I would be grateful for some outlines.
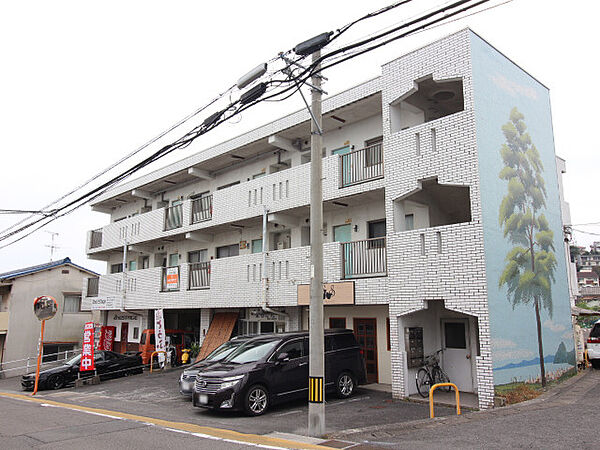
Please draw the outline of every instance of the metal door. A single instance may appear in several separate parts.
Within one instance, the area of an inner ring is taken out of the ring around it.
[[[473,392],[473,388],[471,354],[469,332],[468,319],[442,319],[442,346],[444,350],[442,354],[441,363],[443,369],[449,377],[451,382],[457,385],[459,391]]]

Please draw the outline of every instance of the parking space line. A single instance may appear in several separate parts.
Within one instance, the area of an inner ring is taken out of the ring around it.
[[[34,398],[26,395],[4,392],[0,392],[0,397],[5,397],[30,402],[37,403],[41,405],[59,407],[92,414],[112,417],[116,419],[125,419],[161,427],[195,435],[201,437],[236,443],[263,446],[267,446],[272,448],[297,449],[334,450],[334,448],[315,444],[304,443],[286,439],[250,434],[242,433],[231,430],[202,426],[194,424],[182,422],[176,422],[160,419],[142,416],[118,411],[94,408],[78,405],[59,402],[43,398]]]

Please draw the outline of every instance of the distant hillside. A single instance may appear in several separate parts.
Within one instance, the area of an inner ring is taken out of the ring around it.
[[[534,365],[539,365],[539,358],[538,357],[528,360],[523,360],[518,363],[510,363],[503,366],[494,368],[494,370],[499,370],[523,367]],[[554,363],[554,355],[547,355],[543,358],[545,363]]]

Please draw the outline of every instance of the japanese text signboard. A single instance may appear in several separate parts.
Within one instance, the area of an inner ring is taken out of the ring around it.
[[[175,290],[179,289],[179,267],[166,267],[166,290]]]
[[[166,351],[166,340],[163,310],[158,308],[155,312],[155,351]],[[158,353],[158,360],[160,364],[164,363],[165,359],[165,353]]]
[[[80,365],[80,371],[86,371],[95,370],[94,359],[94,322],[86,322],[84,328],[82,350]]]

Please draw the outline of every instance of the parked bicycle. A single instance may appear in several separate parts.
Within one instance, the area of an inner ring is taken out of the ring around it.
[[[439,365],[439,355],[443,350],[442,348],[434,353],[425,357],[423,367],[419,369],[416,375],[416,384],[419,394],[423,397],[427,397],[430,389],[434,384],[451,382],[448,376]],[[439,388],[447,392],[450,392],[451,387],[448,386]]]

